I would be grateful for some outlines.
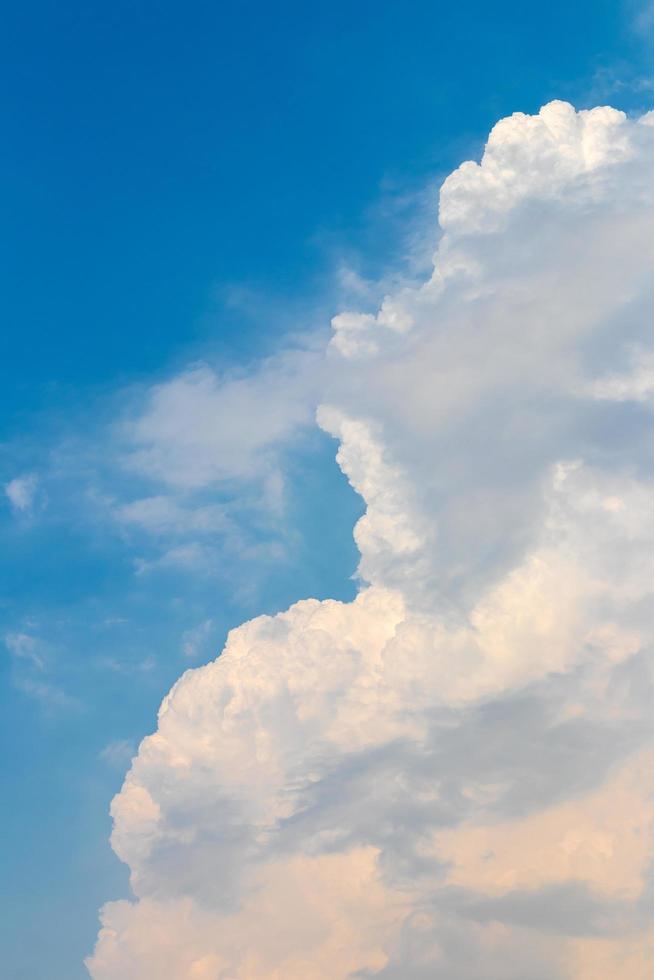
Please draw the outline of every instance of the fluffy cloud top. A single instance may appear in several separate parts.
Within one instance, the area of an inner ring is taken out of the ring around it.
[[[162,704],[157,731],[144,740],[113,806],[115,851],[130,867],[134,901],[108,902],[89,969],[94,980],[329,980],[378,977],[399,980],[646,980],[654,971],[653,779],[654,495],[652,444],[654,128],[606,107],[580,113],[557,101],[533,117],[517,114],[495,126],[480,164],[464,163],[442,186],[441,236],[430,281],[386,298],[377,316],[342,313],[325,359],[319,424],[339,440],[338,462],[367,505],[354,533],[360,552],[360,594],[352,604],[307,599],[276,617],[260,617],[233,631],[219,660],[183,675]],[[171,480],[192,480],[193,460],[173,458]]]

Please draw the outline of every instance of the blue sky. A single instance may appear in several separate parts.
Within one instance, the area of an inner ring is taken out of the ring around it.
[[[491,124],[512,111],[534,112],[552,97],[569,99],[581,107],[608,102],[633,113],[648,108],[654,97],[647,21],[633,8],[603,0],[533,6],[512,2],[453,4],[435,2],[285,3],[25,3],[6,10],[1,41],[3,148],[0,167],[5,244],[2,267],[5,324],[0,361],[0,479],[8,489],[0,511],[2,744],[3,974],[12,980],[74,980],[87,975],[81,960],[92,949],[101,902],[127,894],[127,872],[108,847],[109,807],[137,743],[153,729],[159,701],[180,673],[218,653],[228,629],[261,612],[274,612],[303,596],[351,598],[357,558],[350,531],[363,506],[333,462],[334,443],[293,416],[289,441],[220,447],[233,465],[189,486],[179,475],[172,479],[176,512],[147,451],[159,418],[158,389],[202,361],[218,377],[241,378],[255,393],[269,383],[263,365],[283,348],[307,357],[353,290],[373,305],[388,278],[421,269],[433,237],[421,216],[441,178],[464,158],[477,157]],[[160,510],[145,517],[127,509],[138,499],[157,500]],[[244,430],[262,423],[264,412],[245,420]],[[195,447],[201,457],[214,445],[209,437]],[[285,384],[298,384],[293,360]],[[209,379],[206,407],[218,398]]]

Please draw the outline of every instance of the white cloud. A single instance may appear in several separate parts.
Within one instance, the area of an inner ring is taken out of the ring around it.
[[[11,657],[12,663],[12,680],[15,687],[29,697],[40,703],[41,707],[46,711],[79,710],[83,707],[78,699],[65,691],[51,678],[52,670],[52,653],[41,639],[33,634],[19,631],[10,631],[3,636],[4,644]]]
[[[216,563],[214,552],[209,548],[196,542],[191,542],[171,547],[154,559],[135,558],[134,563],[136,574],[141,575],[157,570],[173,569],[193,572],[210,571]]]
[[[220,375],[206,364],[200,364],[149,390],[141,414],[124,425],[123,435],[130,447],[123,460],[126,466],[176,489],[191,490],[243,479],[259,479],[264,483],[277,469],[277,449],[311,425],[316,396],[316,374],[320,359],[312,350],[289,350],[264,362],[251,373]]]
[[[578,201],[593,200],[605,192],[605,182],[611,179],[613,168],[628,159],[634,151],[624,113],[609,107],[577,112],[567,103],[556,101],[543,107],[537,116],[517,113],[500,121],[491,132],[480,164],[470,161],[463,164],[446,180],[441,190],[439,219],[442,228],[449,233],[460,235],[494,230],[507,220],[518,205],[525,201],[551,201],[573,193]]]
[[[223,370],[205,363],[195,364],[164,381],[136,393],[124,392],[121,418],[104,435],[112,493],[91,494],[94,515],[99,503],[140,557],[134,562],[137,574],[165,568],[191,572],[202,570],[215,577],[237,556],[242,561],[246,556],[262,558],[262,549],[276,557],[288,542],[284,460],[289,451],[306,448],[309,434],[315,439],[315,416],[325,352],[316,348],[311,336],[303,347],[289,345],[276,355],[242,370]],[[98,483],[106,483],[106,476],[97,475]]]
[[[157,663],[156,659],[151,653],[138,660],[120,660],[116,658],[108,657],[104,657],[98,660],[99,665],[115,673],[130,675],[143,674],[148,673],[154,670]]]
[[[650,0],[627,0],[625,7],[629,18],[630,25],[635,32],[645,37],[649,36],[654,26],[654,3]]]
[[[130,740],[124,739],[118,739],[108,743],[101,751],[99,755],[101,759],[113,768],[122,769],[129,765],[135,754],[135,746]]]
[[[29,697],[39,702],[45,711],[78,711],[84,707],[78,699],[70,695],[58,686],[54,684],[35,679],[28,676],[18,676],[15,681],[16,687]]]
[[[33,474],[26,474],[16,477],[7,483],[4,488],[5,494],[10,503],[15,512],[28,513],[32,510],[38,484],[38,478]]]
[[[654,396],[654,356],[652,352],[644,351],[640,355],[634,351],[632,355],[630,369],[623,373],[613,373],[594,382],[590,391],[599,399],[627,402],[644,402]]]
[[[40,651],[40,644],[38,640],[30,634],[19,632],[10,632],[5,635],[4,640],[6,647],[15,658],[24,660],[40,670],[43,670],[45,666],[43,655]]]
[[[143,528],[155,535],[165,535],[188,532],[201,533],[224,532],[228,525],[225,508],[214,504],[191,507],[185,507],[172,497],[160,495],[138,499],[115,508],[114,516],[121,523]]]
[[[214,631],[214,624],[211,619],[207,619],[196,626],[185,631],[182,636],[182,652],[184,656],[190,659],[196,659],[202,655],[211,639]]]
[[[130,866],[134,901],[109,903],[89,969],[94,980],[339,980],[376,977],[400,980],[644,980],[652,973],[652,805],[654,597],[654,467],[648,373],[653,348],[654,127],[605,108],[579,114],[555,102],[534,118],[519,114],[495,127],[481,165],[465,164],[446,181],[441,194],[442,235],[429,281],[387,297],[377,316],[341,316],[326,359],[318,422],[339,440],[338,462],[368,508],[355,530],[362,587],[354,603],[308,600],[275,617],[259,617],[233,631],[219,659],[182,676],[161,706],[156,733],[144,740],[113,806],[115,852]],[[204,405],[215,397],[211,381],[201,380],[180,429],[192,433],[195,412],[203,437],[179,443],[165,395],[164,425],[146,426],[177,461],[172,482],[211,481],[222,469],[204,459]],[[246,441],[238,471],[253,473],[258,435]],[[159,451],[136,460],[158,470]]]

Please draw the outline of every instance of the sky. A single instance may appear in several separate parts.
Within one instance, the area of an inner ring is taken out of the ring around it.
[[[2,734],[2,974],[13,980],[249,980],[366,977],[579,980],[649,976],[647,829],[652,734],[647,717],[649,619],[651,323],[652,133],[641,117],[654,106],[653,10],[637,4],[378,3],[23,4],[4,12],[0,187],[5,230],[0,405],[0,603]],[[555,100],[624,111],[580,117]],[[161,929],[177,942],[157,952]]]

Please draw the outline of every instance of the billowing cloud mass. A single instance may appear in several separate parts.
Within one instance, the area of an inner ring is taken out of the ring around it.
[[[353,603],[308,599],[275,617],[260,617],[234,630],[217,661],[185,673],[162,703],[156,732],[144,740],[112,808],[114,851],[130,866],[134,901],[108,902],[89,969],[94,980],[554,980],[649,980],[654,973],[654,674],[652,661],[654,582],[654,121],[603,108],[581,112],[555,101],[532,117],[517,113],[493,128],[481,164],[466,162],[444,182],[440,199],[441,236],[430,281],[387,297],[376,315],[349,312],[337,317],[325,364],[318,424],[338,440],[338,462],[367,507],[354,532],[360,552],[360,592]]]

